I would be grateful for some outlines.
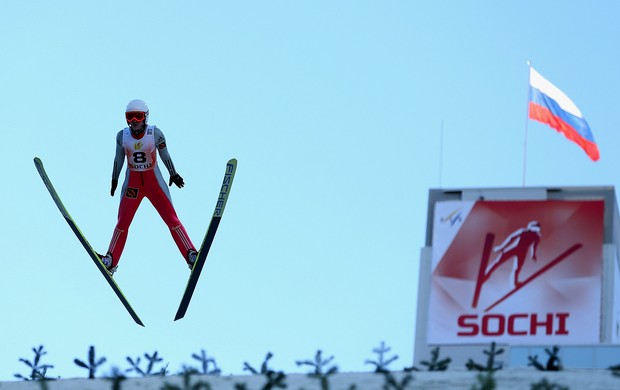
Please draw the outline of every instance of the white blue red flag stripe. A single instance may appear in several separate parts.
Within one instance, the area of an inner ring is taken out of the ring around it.
[[[567,138],[580,146],[593,161],[597,161],[600,156],[599,151],[589,126],[578,108],[561,90],[544,78],[530,66],[529,118],[544,123],[561,133]]]

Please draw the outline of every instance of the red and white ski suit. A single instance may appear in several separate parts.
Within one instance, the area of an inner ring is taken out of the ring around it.
[[[126,176],[122,189],[117,222],[108,250],[112,257],[112,266],[116,266],[120,259],[127,239],[128,229],[139,206],[144,197],[148,198],[170,230],[173,238],[183,257],[187,260],[188,250],[195,249],[172,204],[170,193],[157,164],[157,151],[172,177],[176,172],[167,149],[164,134],[155,126],[150,124],[139,139],[134,138],[129,127],[122,130],[117,134],[116,141],[117,145],[112,178],[117,181],[126,156],[128,165],[126,172]]]

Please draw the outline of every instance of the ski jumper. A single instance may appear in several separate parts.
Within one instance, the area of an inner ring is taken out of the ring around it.
[[[122,130],[116,136],[116,150],[112,178],[117,181],[126,156],[128,168],[127,166],[125,181],[122,187],[117,224],[114,230],[108,251],[112,256],[112,266],[117,266],[125,245],[129,228],[135,214],[143,198],[148,198],[170,230],[173,238],[182,256],[186,258],[189,250],[196,250],[178,217],[172,204],[170,193],[157,164],[157,151],[170,175],[174,176],[176,172],[168,151],[163,133],[155,125],[149,125],[140,139],[133,138],[129,127]]]

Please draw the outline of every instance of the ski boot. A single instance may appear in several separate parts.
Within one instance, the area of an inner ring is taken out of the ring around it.
[[[194,270],[193,269],[198,253],[195,249],[192,249],[188,250],[186,261],[190,270]]]
[[[112,257],[111,253],[108,252],[107,254],[103,256],[104,255],[97,254],[109,275],[112,277],[113,275],[116,271],[118,266],[112,266]]]

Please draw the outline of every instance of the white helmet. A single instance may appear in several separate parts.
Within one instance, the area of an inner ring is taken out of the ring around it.
[[[531,230],[536,230],[540,231],[541,230],[541,226],[539,222],[535,220],[528,222],[527,228]]]
[[[143,112],[145,115],[144,123],[146,124],[148,120],[149,111],[148,107],[144,101],[139,99],[136,99],[132,100],[127,104],[125,113],[132,112]]]

